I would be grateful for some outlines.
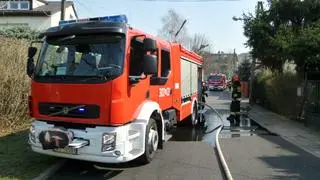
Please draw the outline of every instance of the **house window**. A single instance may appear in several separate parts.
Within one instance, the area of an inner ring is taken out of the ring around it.
[[[0,9],[3,10],[29,10],[30,8],[30,2],[28,1],[2,1],[4,0],[0,1]]]
[[[19,9],[19,2],[11,1],[13,2],[9,2],[9,9],[14,9],[12,10]]]
[[[28,10],[29,8],[29,1],[24,1],[20,2],[20,9]]]

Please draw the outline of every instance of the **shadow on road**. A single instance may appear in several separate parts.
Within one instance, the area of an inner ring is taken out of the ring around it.
[[[270,176],[270,179],[275,179],[279,180],[288,179],[319,179],[320,175],[320,159],[289,142],[279,136],[259,136],[262,138],[276,145],[278,150],[289,152],[285,155],[269,156],[265,156],[259,157],[259,159],[270,166],[271,168],[284,175],[274,175]]]
[[[115,177],[124,171],[122,169],[133,167],[138,167],[133,163],[130,164],[128,163],[119,164],[115,165],[111,165],[99,163],[95,163],[83,161],[72,160],[68,160],[64,166],[59,170],[59,176],[57,177],[54,176],[49,179],[65,179],[72,178],[70,179],[76,178],[78,180],[87,179],[91,179],[102,180],[109,179]],[[109,168],[113,166],[113,169]],[[70,175],[74,176],[71,178]]]

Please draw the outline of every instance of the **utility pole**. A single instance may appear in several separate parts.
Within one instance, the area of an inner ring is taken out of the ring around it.
[[[61,16],[60,20],[64,20],[65,18],[65,1],[67,0],[61,0]]]
[[[232,71],[236,72],[237,70],[237,59],[236,50],[234,47],[233,58],[233,68],[234,70]]]
[[[252,60],[250,73],[249,90],[249,104],[252,104],[253,102],[252,96],[253,92],[253,83],[255,76],[255,72],[257,61],[257,59],[252,57],[251,55]],[[261,14],[262,14],[264,10],[262,1],[258,1],[257,11],[257,15],[255,16],[261,16]]]
[[[253,58],[251,55],[252,60],[250,74],[249,89],[249,104],[252,104],[253,102],[252,96],[253,92],[253,83],[255,75],[256,62],[256,58]]]

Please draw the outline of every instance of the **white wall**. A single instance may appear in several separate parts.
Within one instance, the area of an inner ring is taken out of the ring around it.
[[[36,0],[32,0],[33,4],[33,8],[36,8],[40,6],[45,5],[45,4]]]
[[[38,17],[33,16],[15,17],[0,17],[0,28],[6,28],[15,26],[19,26],[23,25],[28,26],[34,29],[40,30],[44,30],[50,27],[57,26],[58,26],[60,19],[61,14],[62,13],[58,12],[50,16],[46,16]],[[72,6],[70,6],[66,8],[65,13],[65,19],[69,21],[72,15],[72,19],[76,19],[76,16],[74,11],[73,10]],[[35,4],[40,5],[38,4],[42,4],[42,3],[37,1]]]
[[[69,20],[71,19],[70,16],[71,14],[72,18],[72,19],[76,19],[76,16],[74,12],[72,7],[70,6],[66,8],[65,11],[65,20]],[[58,13],[53,14],[51,19],[52,19],[51,24],[52,28],[54,26],[58,26],[59,24],[59,23],[61,16],[61,12],[56,12]]]
[[[50,27],[51,27],[51,21],[50,17],[1,17],[0,20],[0,28],[4,28],[9,27],[16,26],[20,24],[28,24],[28,26],[34,29],[40,30],[44,30]]]
[[[61,13],[59,12],[56,13],[50,16],[36,17],[32,16],[20,17],[0,17],[0,28],[6,28],[10,27],[17,26],[25,25],[30,27],[34,29],[40,30],[44,30],[50,27],[57,26],[58,26],[60,19],[60,17]],[[72,7],[70,6],[66,8],[65,15],[65,19],[68,20],[70,19],[70,15],[72,15],[73,19],[76,19],[76,17]]]
[[[65,15],[65,19],[67,20],[72,19],[76,19],[76,16],[74,10],[72,6],[70,6],[66,8]],[[72,17],[73,18],[70,17],[71,15]]]

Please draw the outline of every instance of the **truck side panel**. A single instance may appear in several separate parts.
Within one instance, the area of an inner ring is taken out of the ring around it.
[[[199,93],[198,92],[198,65],[194,63],[191,63],[191,91],[192,95]]]
[[[176,110],[177,115],[177,119],[179,122],[180,118],[181,104],[182,104],[181,99],[181,70],[180,51],[180,46],[176,44],[173,44],[171,50],[171,59],[173,71],[172,70],[173,76],[173,81],[174,79],[172,92],[173,100],[173,109],[174,107],[177,111]]]
[[[189,116],[191,113],[193,99],[197,97],[198,91],[198,65],[191,60],[185,57],[181,57],[181,84],[181,91],[182,91],[181,95],[182,103],[180,120],[182,120]]]
[[[190,98],[191,92],[191,88],[190,84],[191,80],[191,62],[187,61],[183,59],[181,59],[181,97],[183,100],[184,103],[186,101],[189,96]]]

